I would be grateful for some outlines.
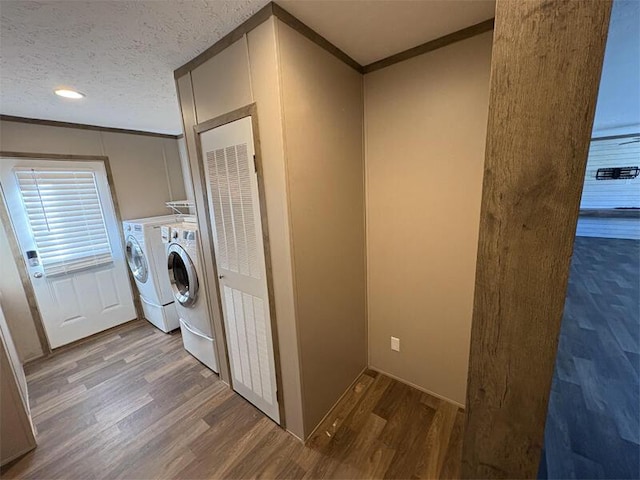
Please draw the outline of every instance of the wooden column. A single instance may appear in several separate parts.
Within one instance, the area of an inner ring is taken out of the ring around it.
[[[609,0],[579,1],[545,0],[498,0],[491,71],[490,101],[471,345],[462,472],[464,478],[536,478],[571,257],[611,6]]]

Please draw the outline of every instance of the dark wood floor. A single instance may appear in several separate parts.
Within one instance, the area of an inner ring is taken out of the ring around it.
[[[567,295],[545,432],[545,454],[542,459],[539,477],[553,479],[586,478],[639,479],[640,473],[640,241],[628,240],[576,237]]]
[[[30,401],[39,445],[36,450],[3,469],[2,478],[134,478],[138,479],[169,478],[457,478],[459,470],[463,414],[458,408],[374,372],[365,372],[306,445],[284,431],[227,387],[213,374],[184,351],[179,334],[165,335],[145,322],[136,321],[64,350],[47,359],[30,364],[27,368]]]

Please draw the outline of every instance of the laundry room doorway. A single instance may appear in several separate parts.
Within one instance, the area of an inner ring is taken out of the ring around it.
[[[0,184],[7,214],[17,241],[19,254],[23,257],[32,292],[40,317],[33,320],[41,322],[50,348],[56,348],[137,318],[121,237],[118,214],[108,178],[108,161],[105,156],[84,159],[59,156],[52,158],[31,158],[3,153],[0,159]]]

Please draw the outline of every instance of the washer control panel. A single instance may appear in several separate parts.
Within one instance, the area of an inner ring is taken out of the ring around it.
[[[163,243],[169,243],[171,239],[172,230],[174,230],[169,226],[162,226],[160,227],[161,233],[161,238]]]

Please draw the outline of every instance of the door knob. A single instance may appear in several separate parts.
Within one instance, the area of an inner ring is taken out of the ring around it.
[[[41,278],[43,277],[43,273],[41,272],[36,272],[33,274],[34,278]]]
[[[224,277],[224,275],[219,275],[218,277],[219,279],[223,279]]]

